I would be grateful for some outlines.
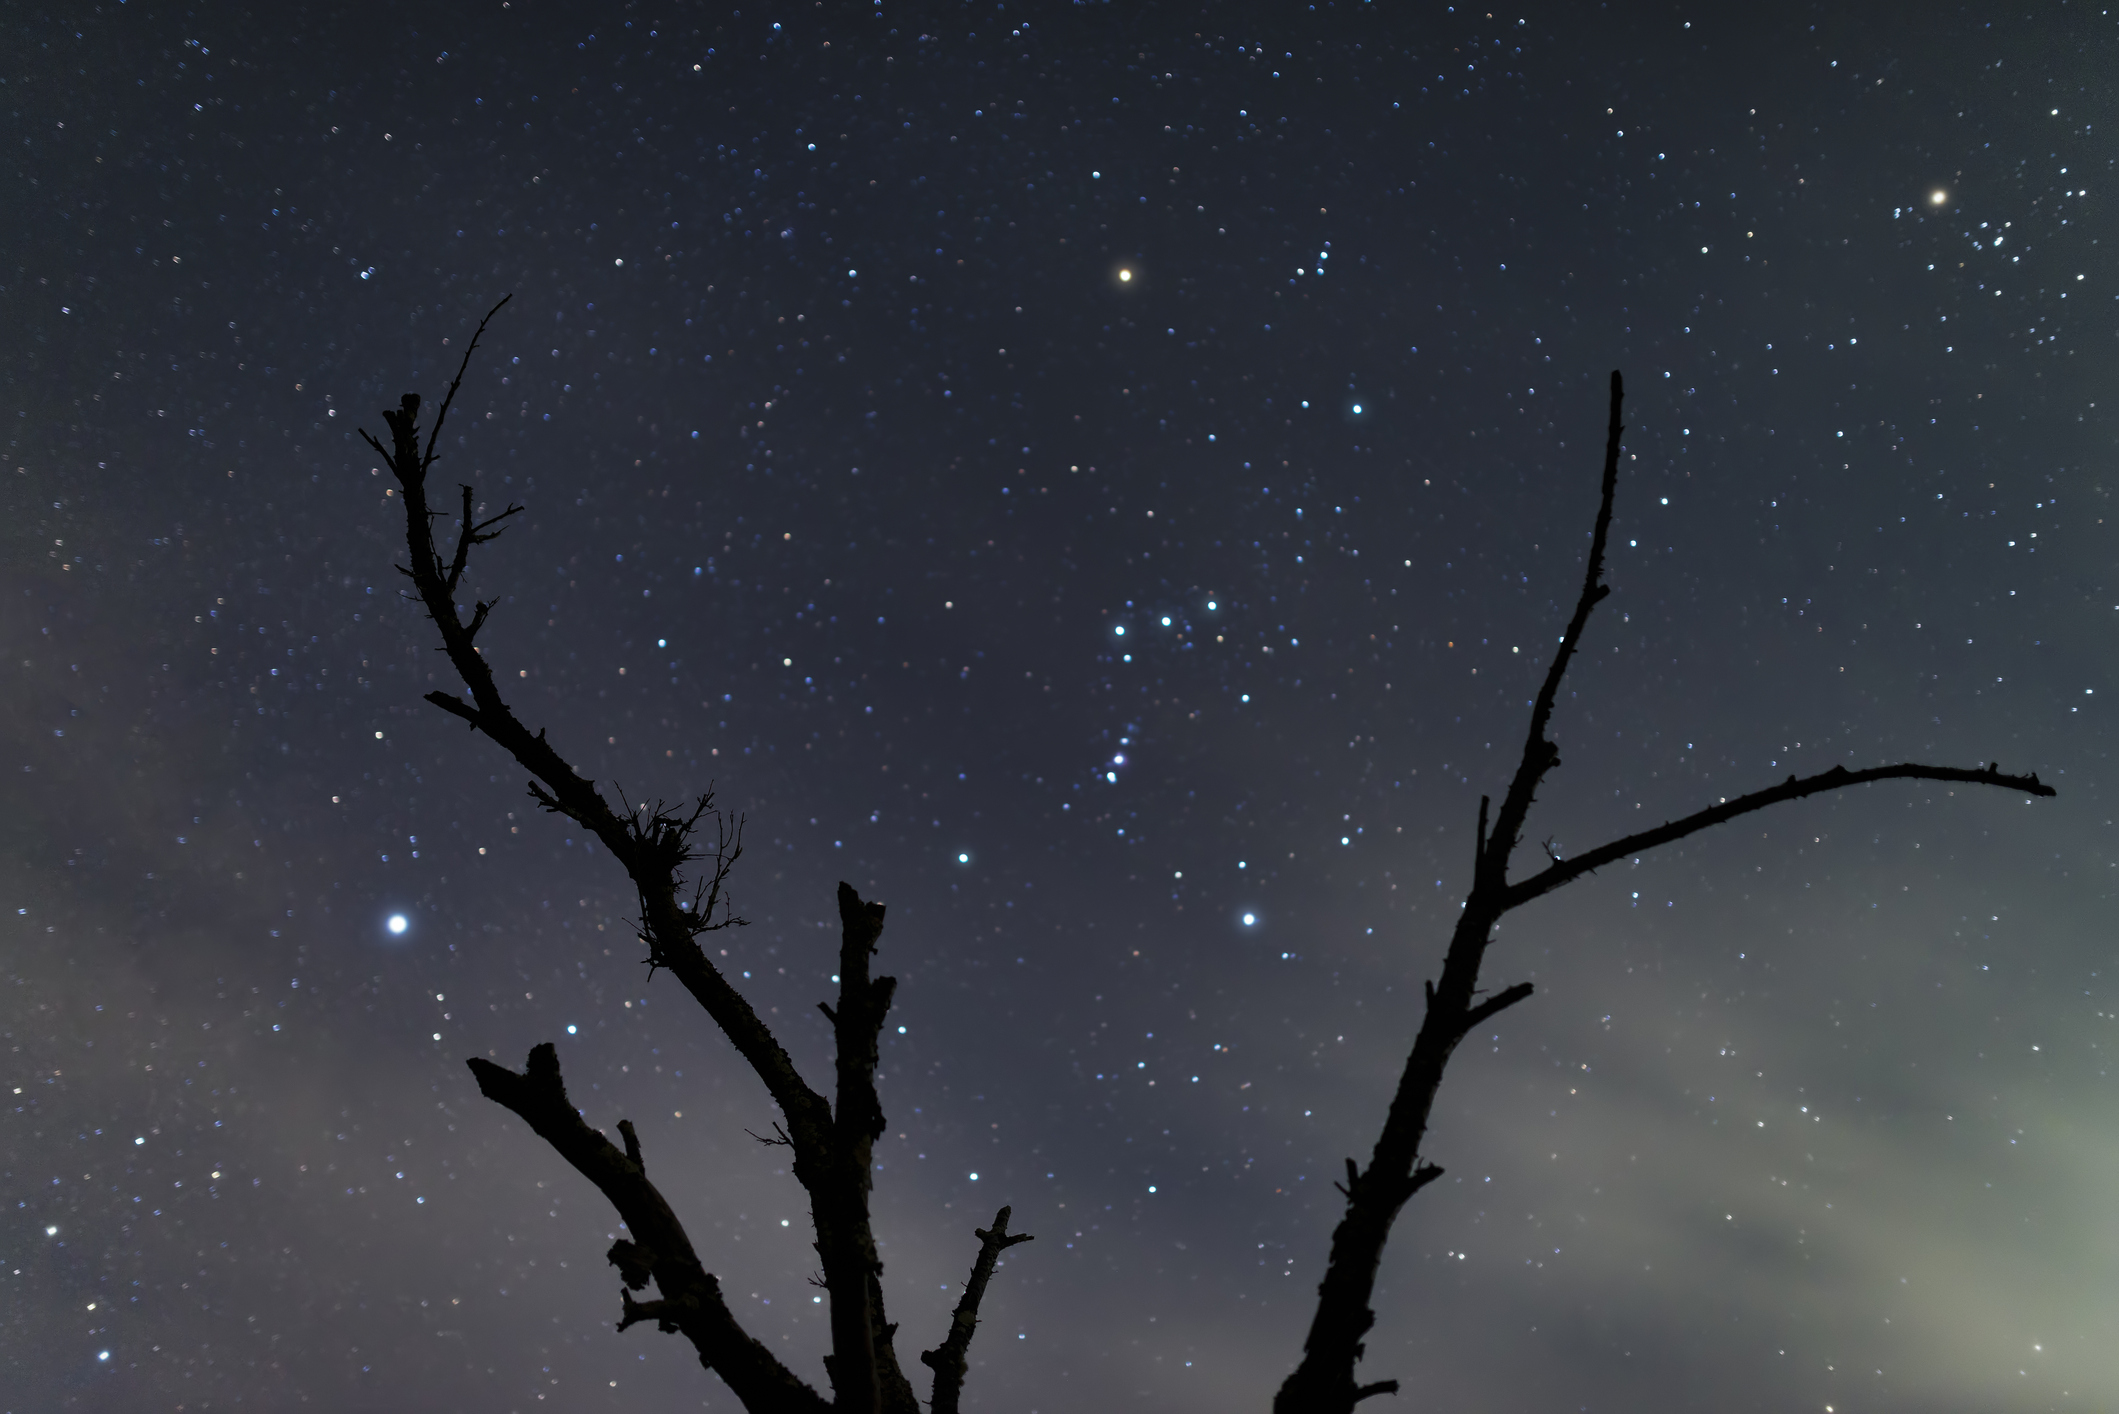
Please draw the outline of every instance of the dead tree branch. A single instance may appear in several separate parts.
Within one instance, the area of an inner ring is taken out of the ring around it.
[[[830,1406],[790,1372],[765,1346],[742,1330],[725,1303],[718,1282],[703,1267],[684,1228],[647,1174],[631,1122],[621,1122],[624,1152],[583,1120],[566,1094],[554,1045],[546,1042],[535,1047],[522,1074],[477,1057],[468,1061],[482,1094],[512,1111],[612,1202],[631,1237],[615,1243],[607,1255],[631,1292],[655,1282],[662,1299],[643,1304],[624,1296],[621,1330],[642,1320],[655,1320],[663,1330],[684,1334],[698,1350],[702,1363],[725,1381],[749,1410],[781,1410],[820,1414]]]
[[[410,566],[405,570],[470,698],[433,691],[426,699],[490,738],[529,773],[532,798],[593,834],[624,868],[636,891],[647,964],[673,973],[758,1075],[783,1116],[771,1142],[793,1149],[792,1173],[808,1193],[828,1297],[832,1348],[826,1358],[834,1410],[918,1414],[918,1401],[896,1360],[869,1211],[873,1145],[885,1124],[875,1085],[879,1036],[896,982],[870,973],[885,910],[840,883],[840,995],[831,1015],[837,1044],[836,1106],[805,1081],[777,1037],[699,945],[702,934],[742,923],[730,909],[725,883],[742,850],[741,823],[715,810],[711,790],[687,807],[632,805],[620,793],[618,810],[538,732],[531,733],[506,702],[475,640],[493,605],[477,601],[467,621],[456,598],[475,548],[496,538],[519,506],[479,521],[473,490],[462,488],[460,529],[448,559],[436,546],[427,485],[441,428],[483,331],[506,299],[482,320],[422,448],[416,393],[385,413],[390,446],[363,432],[402,488]],[[483,1093],[514,1110],[611,1199],[638,1240],[619,1243],[610,1253],[631,1291],[655,1280],[661,1299],[641,1304],[622,1292],[623,1328],[646,1320],[687,1337],[753,1413],[822,1409],[826,1402],[739,1328],[660,1194],[646,1182],[630,1124],[620,1124],[627,1146],[622,1154],[567,1105],[552,1047],[538,1047],[524,1076],[475,1058],[470,1064]]]
[[[831,1293],[832,1354],[826,1362],[841,1407],[875,1408],[917,1414],[917,1400],[897,1363],[883,1315],[881,1269],[868,1215],[873,1143],[883,1133],[884,1119],[873,1081],[879,1061],[878,1037],[896,985],[894,977],[871,978],[869,965],[884,923],[884,905],[865,902],[843,881],[837,891],[842,926],[839,1005],[831,1012],[836,1042],[837,1103],[828,1146],[822,1152],[807,1152],[798,1135],[793,1170],[810,1194],[826,1289]]]
[[[1907,764],[1850,771],[1841,767],[1741,796],[1562,861],[1548,853],[1549,867],[1511,885],[1508,869],[1538,787],[1561,760],[1548,731],[1561,683],[1594,608],[1611,592],[1602,580],[1621,455],[1623,383],[1614,371],[1600,500],[1580,596],[1537,696],[1522,756],[1489,831],[1489,800],[1481,798],[1472,882],[1445,954],[1441,980],[1426,987],[1426,1010],[1366,1170],[1350,1164],[1344,1215],[1336,1228],[1302,1360],[1275,1395],[1274,1414],[1345,1414],[1372,1394],[1396,1391],[1396,1381],[1358,1385],[1354,1374],[1375,1316],[1369,1304],[1379,1263],[1397,1213],[1409,1197],[1442,1171],[1418,1160],[1443,1071],[1460,1040],[1495,1014],[1531,995],[1532,985],[1523,982],[1476,1003],[1480,970],[1495,925],[1503,915],[1609,862],[1695,834],[1742,814],[1816,793],[1882,780],[1913,779],[1996,786],[2043,797],[2056,793],[2033,776],[2004,776],[1995,764],[1976,770]]]
[[[1504,911],[1518,907],[1604,865],[1710,828],[1737,816],[1805,796],[1883,780],[1927,780],[1992,786],[2040,797],[2056,797],[2056,789],[2041,782],[2036,773],[2017,775],[2002,774],[1995,766],[1970,769],[1903,763],[1850,771],[1841,765],[1808,777],[1790,776],[1784,783],[1733,799],[1610,843],[1550,867],[1507,887]]]
[[[935,1372],[930,1407],[933,1414],[957,1414],[966,1364],[965,1356],[977,1325],[978,1311],[1000,1253],[1008,1247],[1034,1240],[1031,1234],[1009,1234],[1006,1229],[1013,1209],[1004,1205],[998,1212],[991,1228],[974,1230],[982,1245],[954,1312],[948,1336],[938,1348],[922,1352],[919,1360]]]

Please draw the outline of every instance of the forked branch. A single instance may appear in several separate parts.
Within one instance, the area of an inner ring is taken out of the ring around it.
[[[494,308],[479,325],[422,448],[415,393],[384,413],[391,445],[361,433],[387,464],[403,491],[410,579],[467,691],[463,697],[436,691],[426,699],[499,744],[529,773],[532,798],[590,831],[624,867],[636,890],[648,965],[672,971],[759,1076],[784,1116],[772,1142],[793,1150],[792,1172],[808,1193],[830,1306],[832,1408],[864,1414],[917,1414],[918,1401],[895,1358],[869,1210],[873,1144],[885,1125],[876,1087],[879,1034],[894,995],[895,979],[870,975],[885,908],[839,885],[842,940],[838,1006],[828,1009],[837,1041],[836,1106],[804,1080],[776,1036],[700,945],[701,935],[742,923],[730,909],[725,883],[742,850],[742,822],[716,811],[710,790],[689,806],[612,804],[538,732],[533,734],[511,709],[474,640],[493,606],[479,600],[466,621],[456,599],[475,548],[496,538],[518,506],[480,521],[473,488],[462,487],[460,530],[448,559],[436,547],[427,486],[440,430]],[[645,1178],[637,1134],[622,1122],[623,1152],[585,1124],[566,1100],[553,1048],[538,1047],[522,1076],[480,1059],[469,1062],[484,1093],[523,1117],[618,1206],[634,1236],[610,1249],[630,1291],[655,1280],[663,1295],[646,1303],[624,1294],[621,1329],[645,1321],[687,1336],[753,1413],[822,1409],[826,1402],[738,1327],[666,1203]]]
[[[976,1328],[979,1308],[1001,1251],[1034,1238],[1029,1234],[1009,1234],[1006,1229],[1013,1209],[1003,1205],[990,1229],[974,1229],[982,1244],[954,1312],[948,1336],[938,1348],[922,1352],[919,1359],[934,1372],[931,1405],[932,1414],[957,1414],[968,1348]]]
[[[1489,799],[1480,802],[1473,878],[1444,958],[1441,980],[1427,985],[1425,1013],[1366,1171],[1349,1161],[1345,1213],[1337,1226],[1302,1360],[1275,1396],[1274,1414],[1348,1414],[1361,1399],[1397,1388],[1394,1381],[1357,1385],[1354,1372],[1375,1317],[1369,1303],[1381,1255],[1402,1203],[1442,1170],[1419,1159],[1434,1099],[1448,1061],[1461,1039],[1503,1009],[1532,995],[1531,984],[1521,983],[1478,1001],[1480,972],[1494,925],[1503,915],[1607,863],[1695,834],[1746,813],[1821,792],[1887,779],[1927,780],[1992,786],[2044,797],[2056,794],[2035,775],[2005,776],[1994,763],[1978,770],[1907,763],[1852,771],[1842,767],[1759,790],[1564,860],[1547,847],[1548,867],[1512,885],[1507,872],[1537,790],[1561,759],[1548,731],[1562,681],[1594,609],[1610,592],[1602,577],[1616,493],[1622,434],[1623,383],[1616,371],[1611,378],[1610,411],[1600,498],[1581,592],[1534,704],[1523,753],[1489,832]]]
[[[713,812],[710,791],[690,813],[618,811],[549,744],[543,731],[532,733],[512,711],[454,602],[454,590],[473,546],[493,539],[496,521],[466,523],[453,559],[445,563],[435,547],[426,483],[435,437],[420,450],[419,396],[406,393],[397,409],[384,412],[393,438],[389,449],[364,432],[402,488],[411,565],[406,572],[443,641],[444,652],[464,683],[471,701],[436,691],[426,699],[497,742],[530,774],[530,792],[545,808],[567,816],[596,836],[628,872],[640,900],[640,930],[653,965],[673,971],[745,1057],[786,1115],[796,1142],[823,1154],[830,1138],[829,1104],[800,1078],[783,1047],[697,944],[698,934],[735,922],[726,909],[725,881],[741,849],[740,820],[732,828]],[[721,827],[709,875],[688,897],[683,865],[709,854],[691,843],[702,821],[710,815]],[[461,367],[440,412],[444,418],[464,373]],[[479,340],[475,335],[465,354],[466,365]]]

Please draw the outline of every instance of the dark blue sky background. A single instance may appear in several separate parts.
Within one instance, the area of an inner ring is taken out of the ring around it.
[[[1506,789],[1535,687],[1580,581],[1612,368],[1631,391],[1610,583],[1553,728],[1565,757],[1529,827],[1567,853],[1798,772],[1909,759],[2040,772],[2059,800],[1885,786],[1790,806],[1591,879],[1508,920],[1488,976],[1539,990],[1456,1058],[1427,1154],[1449,1171],[1399,1218],[1363,1377],[1405,1381],[1409,1409],[2093,1410],[2119,1399],[2114,1347],[2110,740],[2112,367],[2119,280],[2105,243],[2114,22],[2096,8],[1380,5],[203,6],[106,3],[7,13],[0,375],[5,381],[6,1059],[0,1276],[8,1410],[734,1408],[680,1342],[617,1320],[609,1209],[510,1115],[480,1099],[462,1060],[554,1041],[591,1124],[635,1120],[651,1164],[744,1321],[816,1383],[826,1339],[800,1189],[746,1133],[774,1122],[764,1091],[668,977],[646,978],[621,871],[522,795],[521,771],[419,698],[449,681],[430,628],[399,595],[402,515],[356,432],[410,388],[436,400],[481,313],[512,291],[463,385],[439,474],[529,510],[472,568],[499,608],[483,640],[524,720],[633,799],[715,789],[749,821],[727,961],[813,1077],[825,1066],[838,879],[890,905],[880,967],[902,978],[886,1044],[876,1213],[902,1358],[935,1344],[993,1208],[1029,1232],[989,1292],[966,1395],[971,1409],[1262,1408],[1298,1353],[1348,1154],[1367,1154],[1468,876],[1478,796]]]

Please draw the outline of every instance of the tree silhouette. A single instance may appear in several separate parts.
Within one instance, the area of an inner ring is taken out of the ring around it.
[[[741,853],[741,824],[715,808],[711,791],[680,807],[659,801],[618,809],[508,706],[475,642],[494,604],[475,600],[467,619],[457,599],[473,548],[497,538],[520,506],[479,521],[473,488],[462,485],[455,546],[446,560],[436,542],[428,483],[442,426],[479,342],[505,298],[479,323],[422,446],[417,393],[384,413],[390,446],[362,431],[403,489],[411,581],[471,699],[431,691],[425,699],[492,739],[530,773],[533,798],[597,836],[634,883],[648,964],[675,974],[761,1079],[784,1119],[766,1142],[793,1150],[792,1172],[807,1192],[830,1312],[829,1402],[742,1328],[647,1169],[634,1125],[618,1121],[623,1148],[587,1124],[567,1096],[553,1044],[537,1044],[520,1074],[478,1057],[467,1061],[483,1094],[516,1114],[609,1199],[630,1234],[606,1254],[622,1278],[620,1331],[643,1321],[684,1336],[753,1414],[918,1413],[920,1402],[896,1357],[869,1210],[873,1144],[885,1128],[875,1084],[879,1037],[896,979],[870,975],[886,910],[841,882],[836,893],[842,928],[837,1005],[818,1004],[834,1026],[836,1096],[830,1101],[803,1078],[775,1034],[699,945],[702,935],[738,924],[724,886]],[[1617,485],[1623,387],[1615,371],[1601,495],[1582,591],[1535,704],[1521,761],[1489,831],[1490,797],[1481,799],[1472,881],[1419,1030],[1367,1168],[1346,1160],[1345,1213],[1337,1227],[1301,1361],[1273,1399],[1274,1414],[1344,1414],[1365,1398],[1399,1389],[1396,1379],[1358,1384],[1355,1371],[1375,1316],[1368,1302],[1391,1227],[1404,1203],[1444,1171],[1420,1157],[1435,1094],[1456,1044],[1484,1021],[1533,994],[1526,982],[1483,996],[1478,983],[1485,951],[1501,916],[1600,867],[1781,802],[1885,779],[1942,780],[2054,795],[2037,777],[1911,763],[1795,778],[1596,848],[1511,883],[1508,870],[1538,786],[1561,761],[1548,732],[1560,684],[1595,607],[1611,592],[1601,577]],[[982,1296],[1001,1251],[1032,1238],[1009,1232],[1005,1205],[986,1230],[945,1339],[919,1357],[933,1372],[930,1404],[936,1414],[955,1414]],[[653,1283],[660,1295],[642,1303],[630,1295]]]

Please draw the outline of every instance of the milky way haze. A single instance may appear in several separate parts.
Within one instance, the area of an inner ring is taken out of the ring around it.
[[[1891,781],[1786,805],[1587,878],[1503,923],[1486,977],[1537,989],[1458,1050],[1423,1153],[1446,1169],[1398,1218],[1361,1376],[1404,1382],[1404,1409],[1987,1411],[2116,1405],[2112,891],[2110,411],[2119,275],[2103,243],[2114,20],[2073,3],[1854,18],[1834,8],[1130,5],[200,7],[105,2],[7,15],[0,376],[5,378],[6,964],[0,1409],[498,1411],[737,1407],[683,1342],[619,1319],[611,1209],[466,1070],[553,1041],[590,1125],[628,1119],[739,1318],[807,1381],[825,1383],[813,1237],[762,1087],[667,973],[649,977],[615,861],[529,799],[514,763],[421,697],[457,686],[405,581],[401,504],[358,435],[409,390],[437,400],[481,314],[512,292],[469,370],[434,475],[528,510],[475,560],[466,591],[498,603],[480,641],[518,713],[605,788],[673,800],[709,787],[748,821],[724,966],[818,1083],[843,881],[889,906],[875,1219],[901,1354],[935,1346],[996,1207],[1037,1240],[1002,1257],[970,1355],[967,1410],[1262,1409],[1299,1356],[1350,1156],[1372,1144],[1470,878],[1479,796],[1506,791],[1534,695],[1582,580],[1612,368],[1630,389],[1608,581],[1551,726],[1563,756],[1526,828],[1563,856],[1798,773],[1911,760],[2039,773],[2060,797]]]

